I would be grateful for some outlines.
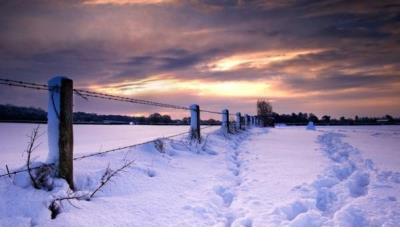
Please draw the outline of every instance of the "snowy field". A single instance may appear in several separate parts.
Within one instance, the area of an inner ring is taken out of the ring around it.
[[[74,125],[74,157],[108,150],[140,143],[159,138],[173,135],[185,132],[189,130],[189,126],[168,126],[118,125]],[[26,162],[26,154],[24,154],[29,140],[28,137],[37,124],[28,124],[0,123],[0,149],[1,153],[0,162],[0,166],[8,165],[9,169],[18,168]],[[48,150],[47,131],[47,124],[39,124],[40,136],[37,141],[39,146],[35,151],[36,160],[42,161],[46,159]],[[207,133],[218,128],[216,127],[212,127],[204,131]]]
[[[123,158],[134,161],[134,165],[117,176],[89,201],[82,200],[63,203],[61,213],[53,220],[48,205],[54,198],[66,195],[68,188],[64,181],[56,181],[54,189],[50,192],[32,189],[27,174],[22,173],[12,177],[0,177],[0,226],[7,226],[400,226],[400,159],[397,152],[400,147],[400,126],[351,126],[345,127],[319,127],[315,130],[308,130],[304,127],[252,128],[237,134],[226,136],[219,131],[210,129],[200,145],[190,144],[185,136],[164,141],[164,151],[158,151],[153,143],[76,161],[74,165],[76,189],[82,192],[96,189],[108,165],[113,169],[121,168]],[[75,154],[82,154],[140,142],[145,138],[152,139],[159,136],[180,133],[185,127],[82,126],[75,130]],[[12,155],[20,153],[26,145],[24,134],[32,128],[28,125],[6,126],[1,123],[1,164],[22,165],[24,161]]]

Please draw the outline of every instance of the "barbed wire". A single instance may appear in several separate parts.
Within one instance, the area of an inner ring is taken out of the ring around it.
[[[85,155],[73,158],[74,161],[90,157],[101,155],[108,153],[117,151],[129,148],[131,148],[146,144],[154,142],[161,139],[170,139],[170,138],[187,134],[191,133],[190,132],[190,131],[188,132],[184,132],[177,134],[165,137],[159,137],[155,139],[149,140],[151,141],[146,141],[144,142],[131,145],[120,147],[104,151],[100,152],[92,153]]]
[[[29,84],[23,84],[16,82],[6,80],[2,79],[0,79],[0,81],[4,81],[2,82],[0,82],[0,85],[4,85],[18,87],[27,88],[29,89],[40,90],[49,91],[48,86],[42,87],[44,86],[39,85]]]
[[[74,93],[79,96],[87,100],[87,97],[99,98],[118,101],[127,102],[138,104],[150,105],[155,106],[167,108],[179,109],[186,110],[191,110],[191,108],[186,107],[182,106],[151,101],[139,99],[124,97],[113,95],[96,92],[82,89],[73,89]],[[3,85],[19,87],[37,90],[53,91],[47,86],[49,85],[30,82],[14,80],[10,79],[0,78],[0,85]],[[221,112],[204,109],[202,109],[199,111],[214,114],[224,114]],[[236,116],[236,114],[229,113],[229,116]]]
[[[9,172],[9,170],[6,174],[2,174],[1,173],[0,178],[2,177],[14,175],[18,173],[25,172],[29,170],[27,169],[20,169],[22,170],[17,170]],[[31,167],[30,168],[31,170],[36,169],[43,167],[50,167],[54,164],[42,164],[37,166]]]
[[[87,158],[105,154],[125,149],[136,147],[141,145],[148,144],[154,142],[158,140],[168,139],[172,139],[172,138],[185,135],[190,133],[190,131],[185,131],[187,132],[184,132],[168,136],[158,137],[158,138],[143,142],[131,145],[116,148],[100,152],[92,153],[76,157],[73,158],[73,161],[79,160]],[[10,172],[9,172],[7,167],[7,173],[3,174],[0,174],[0,178],[7,176],[15,175],[15,174],[28,171],[28,169],[23,169]],[[48,167],[52,166],[54,164],[44,164],[37,166],[29,168],[31,169],[31,170],[43,167],[43,166]],[[202,130],[214,127],[216,126],[207,126],[205,127],[201,127],[201,131]]]
[[[73,89],[74,94],[75,94],[87,100],[88,100],[88,97],[95,98],[99,98],[109,100],[139,104],[148,105],[167,108],[185,110],[193,110],[187,107],[177,105],[169,104],[146,100],[124,97],[102,93],[81,89]],[[48,85],[44,84],[29,82],[14,80],[10,79],[0,78],[0,85],[4,85],[14,87],[18,87],[36,90],[48,91],[53,92],[58,88],[56,87],[49,87]],[[191,133],[188,131],[164,137],[160,137],[152,140],[140,143],[116,148],[109,150],[85,155],[73,158],[73,160],[78,160],[99,155],[134,147],[154,142],[161,139],[170,139],[174,137],[185,135]],[[28,171],[28,169],[23,169],[9,172],[7,167],[7,174],[1,174],[0,177],[11,176],[11,175],[23,172]],[[214,114],[224,114],[221,112],[200,109],[202,110],[199,111]],[[34,169],[50,165],[45,164],[30,168]],[[210,128],[215,126],[207,126],[200,129],[205,129]],[[235,114],[229,114],[229,116],[235,116]]]
[[[154,142],[158,140],[166,139],[170,139],[176,137],[185,135],[190,133],[190,131],[185,131],[187,132],[184,132],[168,136],[158,137],[158,138],[147,141],[140,143],[135,144],[121,147],[116,148],[100,152],[93,153],[77,157],[73,158],[74,161],[86,158],[104,154],[121,150],[129,148],[131,148],[146,144]],[[216,126],[207,126],[205,127],[201,127],[200,129],[202,130],[214,127]]]
[[[190,108],[182,106],[151,101],[139,99],[130,98],[107,94],[90,91],[86,90],[74,89],[74,93],[75,92],[80,96],[98,98],[117,101],[124,102],[139,104],[148,105],[167,108],[173,109],[190,110],[192,110]]]
[[[0,81],[6,82],[12,84],[28,85],[30,86],[41,87],[46,88],[46,90],[48,89],[48,85],[44,84],[29,82],[16,80],[1,78],[0,77]]]
[[[200,109],[200,112],[203,112],[215,114],[224,114],[221,112],[212,111],[201,109]]]
[[[88,97],[105,99],[107,100],[111,100],[130,103],[148,105],[166,108],[174,109],[187,110],[191,110],[191,108],[183,106],[177,105],[158,102],[146,100],[132,98],[124,97],[92,91],[81,89],[73,89],[73,92],[77,95],[87,100]],[[53,91],[48,86],[48,85],[36,83],[15,80],[0,78],[0,84],[3,85],[33,89],[38,90]],[[209,110],[203,109],[200,111],[213,114],[223,114],[220,112]]]

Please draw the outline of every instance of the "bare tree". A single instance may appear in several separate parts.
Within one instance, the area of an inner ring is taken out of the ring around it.
[[[120,172],[129,167],[133,164],[133,161],[126,161],[125,159],[125,162],[123,166],[114,171],[110,169],[109,164],[106,170],[101,179],[99,186],[89,195],[89,199],[91,199],[105,184],[111,180],[111,178],[118,174]]]
[[[71,202],[71,200],[86,200],[88,201],[92,199],[96,193],[100,190],[115,176],[126,169],[132,166],[134,161],[130,161],[126,160],[126,154],[123,160],[123,165],[119,168],[115,170],[110,169],[109,165],[108,165],[106,170],[102,176],[99,184],[98,187],[91,192],[79,193],[70,192],[65,196],[60,197],[53,199],[50,203],[49,207],[48,207],[51,212],[51,218],[54,220],[61,211],[62,203],[64,201],[68,201],[72,206],[76,207]]]
[[[39,125],[33,129],[31,134],[27,137],[29,137],[29,140],[28,145],[26,150],[27,156],[27,160],[26,164],[30,178],[34,187],[34,188],[39,189],[39,186],[36,181],[34,176],[33,175],[31,167],[31,157],[34,150],[36,150],[39,145],[36,145],[36,141],[39,136]]]
[[[33,167],[31,162],[33,153],[41,144],[37,144],[37,139],[43,134],[39,134],[40,127],[39,125],[34,128],[29,136],[28,135],[29,140],[28,145],[26,149],[27,158],[26,163],[27,171],[33,186],[36,189],[45,189],[49,190],[49,191],[53,189],[54,165],[55,164],[51,164],[41,163]]]
[[[259,99],[257,102],[257,115],[262,116],[267,116],[271,114],[272,114],[272,106],[270,102],[266,99]]]
[[[266,99],[259,99],[257,102],[257,114],[260,121],[259,125],[266,127],[266,126],[273,127],[275,122],[274,123],[272,104]]]

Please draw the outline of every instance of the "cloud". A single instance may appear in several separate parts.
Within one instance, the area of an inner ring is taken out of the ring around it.
[[[121,93],[153,99],[178,101],[185,106],[195,100],[219,109],[219,105],[230,105],[241,108],[236,102],[244,102],[244,110],[254,111],[252,100],[257,99],[256,93],[273,97],[278,109],[286,113],[297,108],[313,109],[316,100],[321,102],[350,101],[352,95],[364,106],[360,110],[374,109],[373,101],[380,101],[386,95],[393,105],[384,102],[386,110],[399,110],[400,104],[392,98],[399,88],[400,50],[399,4],[394,1],[365,1],[361,4],[351,1],[231,1],[227,0],[213,1],[110,0],[62,1],[39,0],[25,1],[3,1],[0,11],[0,57],[0,76],[22,80],[43,82],[55,75],[63,74],[73,78],[77,87],[96,87],[100,90],[111,91],[113,87]],[[339,108],[335,110],[324,103],[325,112],[340,112]],[[374,92],[380,88],[388,90],[375,97]],[[368,101],[361,101],[362,96],[367,96]],[[101,103],[112,110],[111,104]],[[0,91],[0,97],[6,94]]]
[[[122,69],[118,74],[113,76],[113,80],[120,79],[129,78],[133,79],[146,77],[150,75],[158,74],[168,72],[174,72],[194,67],[194,66],[216,56],[220,51],[215,49],[201,52],[192,52],[182,49],[169,49],[161,51],[155,52],[148,54],[128,58],[125,62],[117,63]]]

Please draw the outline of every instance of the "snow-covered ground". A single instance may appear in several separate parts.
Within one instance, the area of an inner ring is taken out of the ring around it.
[[[161,126],[125,125],[74,125],[74,156],[79,156],[99,152],[152,140],[161,137],[175,135],[189,130],[188,126],[171,126],[165,125]],[[0,168],[7,164],[10,169],[19,167],[25,163],[26,159],[25,151],[29,140],[28,137],[37,124],[28,124],[0,123],[0,149],[1,153],[0,162]],[[48,151],[47,128],[47,124],[39,124],[40,135],[37,141],[38,146],[35,152],[36,160],[42,161],[46,160]],[[218,127],[212,127],[203,131],[207,133],[218,128]]]
[[[154,143],[76,161],[74,167],[77,192],[95,190],[108,165],[112,170],[121,167],[123,158],[134,161],[134,165],[114,178],[90,201],[80,200],[64,201],[61,213],[55,219],[51,219],[48,207],[52,199],[65,195],[68,189],[64,181],[57,180],[53,191],[35,190],[31,187],[27,174],[21,173],[11,178],[5,177],[0,178],[0,226],[7,226],[400,226],[400,160],[396,152],[400,146],[400,126],[380,126],[354,127],[318,127],[314,130],[305,127],[253,128],[227,137],[218,130],[209,131],[200,145],[190,144],[185,136],[163,141],[164,151],[157,150]],[[87,139],[76,140],[76,154],[122,146],[118,141],[132,145],[137,137],[145,138],[152,127],[147,127],[135,134],[129,126],[111,126],[114,132],[107,131],[102,134],[93,126],[80,134]],[[13,136],[21,136],[22,131],[7,132],[1,128],[2,164],[4,149],[7,155],[23,150],[26,141],[17,141]],[[158,134],[167,135],[179,133],[183,127],[172,127],[168,134],[158,126]],[[10,166],[24,162],[8,156]],[[91,147],[91,135],[96,139]],[[118,138],[122,132],[127,135]]]

